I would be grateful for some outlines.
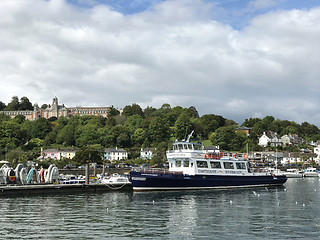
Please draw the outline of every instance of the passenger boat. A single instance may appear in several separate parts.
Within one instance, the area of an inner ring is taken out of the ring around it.
[[[134,191],[174,190],[194,190],[228,188],[243,188],[254,187],[277,186],[283,185],[287,179],[284,174],[279,175],[271,173],[254,173],[250,171],[249,164],[247,158],[247,154],[227,153],[209,153],[205,152],[202,143],[197,143],[189,142],[191,133],[186,141],[174,142],[172,150],[167,151],[166,155],[169,163],[169,170],[159,169],[141,169],[135,168],[130,173],[130,179]]]

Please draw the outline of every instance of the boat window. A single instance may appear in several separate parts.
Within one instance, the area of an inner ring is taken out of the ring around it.
[[[174,167],[173,166],[173,163],[170,163],[170,168]]]
[[[239,169],[246,169],[246,164],[242,162],[238,163],[237,161],[236,166],[236,168]]]
[[[221,168],[221,163],[220,162],[210,161],[211,168]]]
[[[187,160],[183,161],[183,167],[189,167],[189,162],[190,161]]]
[[[234,165],[233,162],[224,162],[224,168],[227,169],[234,169]]]
[[[181,161],[180,160],[178,161],[177,159],[176,163],[176,167],[181,167]]]
[[[197,161],[197,167],[200,168],[208,168],[208,166],[207,161]]]

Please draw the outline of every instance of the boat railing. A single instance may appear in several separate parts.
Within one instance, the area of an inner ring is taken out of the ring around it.
[[[206,159],[212,159],[219,160],[223,158],[232,158],[236,160],[246,160],[248,157],[249,156],[245,153],[235,153],[225,152],[221,152],[215,153],[217,152],[212,153],[208,152],[209,153],[204,153],[203,157]]]
[[[157,168],[142,168],[136,167],[138,168],[132,168],[132,170],[136,172],[151,173],[166,174],[170,173],[171,174],[176,174],[181,175],[184,173],[181,171],[169,171],[169,169]]]

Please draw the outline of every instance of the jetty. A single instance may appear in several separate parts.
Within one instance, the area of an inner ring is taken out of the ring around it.
[[[91,183],[89,184],[37,184],[17,185],[11,184],[13,185],[6,185],[0,186],[0,196],[15,196],[41,194],[49,194],[82,193],[87,193],[85,192],[92,193],[100,192],[121,191],[133,191],[131,183],[113,184],[109,184]]]

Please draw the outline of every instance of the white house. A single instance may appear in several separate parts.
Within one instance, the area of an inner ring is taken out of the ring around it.
[[[320,145],[318,145],[318,146],[314,148],[314,152],[316,155],[315,161],[318,162],[320,161]]]
[[[266,135],[265,131],[262,136],[259,139],[259,145],[265,147],[270,143],[270,146],[279,146],[283,145],[281,138],[278,137],[276,133],[269,131]]]
[[[106,160],[113,161],[117,161],[125,159],[129,158],[128,157],[128,152],[123,149],[118,149],[117,147],[115,148],[109,148],[105,149],[104,159]]]
[[[144,148],[146,149],[141,148],[140,157],[141,159],[150,160],[152,159],[153,153],[155,149],[149,148]]]

